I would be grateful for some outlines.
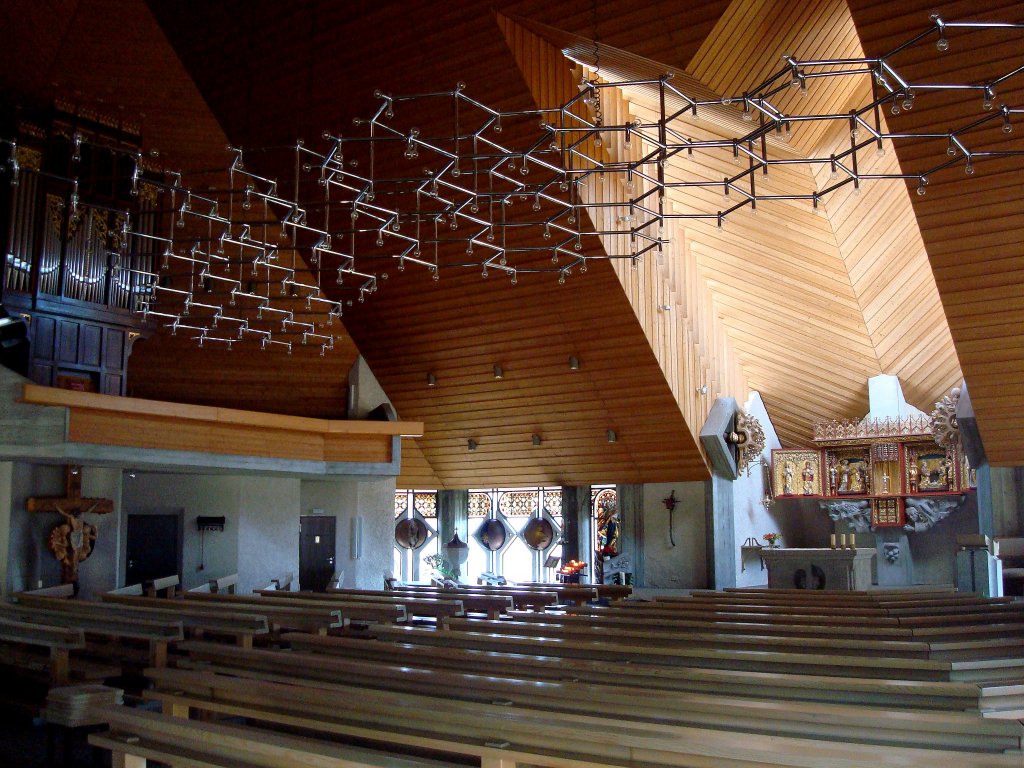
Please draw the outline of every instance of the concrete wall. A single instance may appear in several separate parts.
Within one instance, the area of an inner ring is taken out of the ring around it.
[[[114,501],[114,512],[106,515],[86,515],[85,519],[97,527],[97,538],[90,558],[79,567],[80,596],[85,599],[91,599],[118,586],[117,581],[118,568],[122,550],[122,538],[120,522],[123,518],[122,497],[122,473],[120,469],[101,467],[82,467],[82,495],[86,498],[108,498]]]
[[[704,491],[704,482],[680,482],[671,484],[647,484],[643,486],[643,508],[644,522],[643,541],[645,580],[641,586],[656,588],[702,588],[706,586]],[[675,546],[671,542],[669,536],[669,513],[663,501],[674,491],[678,502],[672,515]]]
[[[8,580],[7,576],[10,560],[10,537],[12,502],[12,489],[14,466],[14,462],[0,462],[0,601],[8,598]]]
[[[798,546],[800,523],[794,520],[774,503],[766,509],[764,505],[764,469],[756,459],[747,472],[741,472],[733,484],[734,530],[733,548],[736,554],[736,586],[758,586],[767,584],[767,572],[761,570],[759,557],[756,552],[743,555],[740,549],[744,542],[751,538],[763,543],[763,534],[771,532],[779,533],[784,546]],[[761,457],[770,464],[771,449],[782,447],[758,392],[752,392],[743,407],[748,414],[758,419],[765,434],[765,448]]]
[[[336,568],[344,573],[342,585],[346,587],[378,589],[383,587],[383,570],[391,570],[394,533],[394,502],[395,478],[369,480],[348,480],[302,481],[300,493],[301,514],[312,514],[316,509],[336,518]],[[353,522],[357,517],[361,519],[361,547],[358,553],[353,548]]]
[[[137,472],[134,477],[125,475],[122,503],[125,513],[122,525],[121,561],[118,573],[119,586],[123,585],[125,572],[124,558],[127,515],[184,510],[183,564],[182,585],[184,589],[190,589],[212,579],[238,572],[238,557],[240,494],[240,477],[225,475],[205,475]],[[225,528],[223,532],[206,532],[202,534],[197,530],[196,518],[200,516],[225,516]]]
[[[298,575],[300,493],[301,480],[289,478],[245,476],[238,478],[239,487],[238,568],[239,581],[237,589],[242,593],[265,587],[271,578],[288,571]]]
[[[9,559],[7,571],[7,584],[9,593],[46,586],[53,586],[61,583],[61,567],[49,551],[46,543],[51,529],[63,520],[59,515],[39,514],[29,514],[26,508],[27,499],[32,496],[61,496],[65,493],[64,467],[31,464],[14,462],[11,481],[11,507],[9,537]],[[100,523],[98,536],[102,537],[106,533]],[[87,561],[82,567],[86,568],[91,564]]]

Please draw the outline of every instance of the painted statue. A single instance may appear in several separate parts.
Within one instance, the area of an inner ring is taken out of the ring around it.
[[[815,475],[810,461],[805,461],[804,468],[802,471],[803,489],[803,495],[812,495],[814,488],[814,479]]]

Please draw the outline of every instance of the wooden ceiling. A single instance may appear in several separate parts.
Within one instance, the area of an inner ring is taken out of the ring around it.
[[[425,421],[425,436],[405,448],[401,484],[408,487],[464,487],[488,484],[672,481],[707,478],[707,466],[694,437],[716,394],[744,399],[749,388],[760,391],[780,435],[787,444],[806,444],[813,420],[866,413],[866,377],[881,372],[899,374],[910,401],[925,410],[959,380],[962,363],[992,462],[1024,465],[1024,450],[1009,436],[1021,433],[1024,366],[1021,167],[991,163],[963,185],[934,181],[923,199],[892,183],[829,199],[823,217],[796,203],[778,203],[753,216],[740,212],[723,230],[698,224],[672,227],[673,246],[662,266],[648,258],[638,271],[599,261],[561,287],[551,275],[523,276],[514,288],[506,280],[445,272],[438,283],[413,268],[391,276],[373,298],[346,310],[342,344],[325,358],[301,349],[294,356],[191,348],[164,334],[136,346],[129,383],[136,395],[323,417],[343,415],[346,376],[355,354],[363,353],[402,418]],[[776,67],[779,55],[857,55],[882,51],[926,24],[929,7],[896,15],[890,3],[855,2],[853,16],[841,0],[794,5],[747,0],[690,3],[606,1],[592,2],[375,2],[279,4],[64,2],[55,24],[42,24],[32,2],[5,3],[6,29],[25,28],[17,46],[4,48],[2,82],[41,99],[76,92],[143,114],[147,140],[180,165],[211,164],[226,142],[257,146],[314,137],[369,112],[374,88],[395,94],[444,89],[463,79],[472,94],[499,108],[526,108],[571,88],[570,64],[520,20],[561,29],[698,78],[712,91],[725,92]],[[814,108],[844,110],[863,96],[854,85],[811,91]],[[789,152],[815,155],[842,139],[824,128],[799,134]],[[722,177],[719,159],[675,163],[668,172],[676,177]],[[772,185],[816,187],[814,175],[796,169],[772,174]],[[652,105],[633,92],[615,101],[622,114],[649,115]],[[917,109],[893,125],[923,129],[945,116]],[[888,169],[920,160],[898,147],[875,162]],[[702,197],[672,193],[675,211],[722,203]],[[950,69],[968,80],[977,68],[954,49],[948,55]],[[131,31],[110,45],[113,18],[131,19]],[[1018,3],[991,3],[998,19],[1021,11]],[[951,18],[975,17],[975,7],[940,9]],[[714,136],[715,124],[687,127]],[[495,363],[506,371],[502,381],[492,377]]]

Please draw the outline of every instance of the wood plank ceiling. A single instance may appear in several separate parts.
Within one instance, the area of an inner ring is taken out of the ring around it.
[[[912,203],[937,288],[966,380],[990,462],[1007,466],[1024,464],[1024,345],[1024,169],[1019,159],[978,161],[974,175],[966,180],[963,163],[932,177],[925,196],[912,195]],[[1024,4],[1013,0],[988,0],[982,4],[975,2],[929,3],[913,0],[896,5],[868,0],[851,0],[852,15],[868,55],[877,55],[893,48],[906,33],[937,12],[946,20],[991,20],[1024,22]],[[982,37],[977,33],[950,32],[950,49],[937,57],[933,46],[905,56],[900,61],[913,80],[942,82],[958,79],[977,82],[1008,70],[1005,62],[1021,58],[1020,36]],[[976,119],[983,114],[977,92],[959,98],[946,96],[927,109],[917,107],[889,120],[895,130],[947,131],[950,125]],[[966,141],[972,150],[993,150],[1019,141],[1024,122],[1015,121],[1013,134],[1004,134],[998,121],[990,129],[974,132]],[[944,152],[945,142],[932,142],[930,146],[896,146],[896,154],[905,173],[916,173],[932,164],[925,155]],[[1024,100],[1024,78],[1019,76],[998,88],[997,101],[1019,106]]]
[[[861,416],[867,409],[865,377],[880,372],[899,374],[911,402],[925,410],[959,379],[958,351],[993,463],[1024,464],[1024,456],[1000,420],[1007,410],[1023,414],[1020,385],[1024,356],[1021,328],[1021,178],[1019,165],[969,182],[981,200],[936,180],[922,199],[891,183],[828,199],[823,217],[796,203],[777,203],[755,216],[741,212],[722,230],[697,224],[673,227],[671,257],[660,267],[649,258],[637,272],[600,262],[562,287],[549,275],[521,277],[519,283],[445,272],[438,283],[412,269],[385,282],[377,296],[346,310],[343,348],[324,358],[190,349],[162,334],[136,349],[130,382],[137,395],[336,418],[344,409],[344,385],[351,360],[361,350],[402,417],[426,422],[426,436],[406,448],[401,486],[456,487],[497,484],[669,481],[706,478],[706,465],[694,438],[715,395],[759,390],[785,443],[805,444],[814,419]],[[799,6],[763,1],[672,3],[600,2],[520,0],[504,2],[300,3],[283,13],[280,4],[150,4],[101,1],[72,6],[73,22],[45,33],[35,26],[34,67],[48,71],[30,90],[46,96],[49,81],[146,113],[146,136],[171,152],[215,153],[227,140],[250,147],[285,142],[341,127],[370,110],[373,89],[402,94],[450,87],[459,80],[495,108],[524,108],[564,91],[569,70],[521,21],[555,27],[698,78],[712,91],[727,92],[776,67],[780,55],[860,55],[859,31],[869,52],[882,50],[927,22],[926,12],[892,15],[891,4],[856,2],[852,19],[843,0],[822,0]],[[101,55],[103,22],[118,14],[134,19],[129,48],[140,54],[112,59]],[[802,109],[846,109],[863,96],[854,86],[813,90]],[[732,167],[726,158],[674,163],[671,178],[721,178]],[[788,151],[811,156],[842,140],[825,129],[800,133]],[[796,169],[772,174],[769,184],[813,190],[818,180]],[[670,202],[677,212],[722,203],[708,196],[673,193]],[[648,118],[652,108],[639,93],[624,93],[614,108]],[[915,160],[898,147],[875,162],[886,169]],[[686,130],[709,137],[722,130],[707,120]],[[967,263],[954,243],[967,232],[973,237]],[[998,315],[985,305],[994,296],[1008,310]],[[969,64],[953,57],[950,67],[971,72]],[[976,230],[971,221],[985,221],[993,233]],[[504,379],[493,379],[494,364],[504,367]],[[701,383],[711,387],[707,398],[695,394]],[[37,19],[28,2],[18,14]]]

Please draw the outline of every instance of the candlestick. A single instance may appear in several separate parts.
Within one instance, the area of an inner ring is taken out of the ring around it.
[[[840,535],[840,546],[844,549],[847,545],[847,535],[844,533]]]
[[[835,549],[837,543],[836,539],[836,535],[837,534],[833,533],[830,536],[830,545],[832,549]]]

